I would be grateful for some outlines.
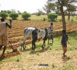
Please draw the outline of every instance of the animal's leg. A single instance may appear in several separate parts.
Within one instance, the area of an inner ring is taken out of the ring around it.
[[[0,49],[1,49],[3,45],[0,45]]]
[[[34,48],[34,40],[32,40],[32,51]]]
[[[26,47],[26,45],[24,48],[24,46],[26,43],[25,42],[27,38],[28,37],[24,37],[24,40],[22,46],[24,51]]]
[[[44,49],[45,43],[45,39],[44,39],[42,47],[42,49]]]
[[[2,56],[4,55],[6,48],[6,46],[4,46]]]
[[[34,42],[34,50],[36,47],[36,43],[35,45],[36,39]]]
[[[33,40],[32,43],[32,49],[33,51],[36,47],[36,43],[35,45],[36,40]]]

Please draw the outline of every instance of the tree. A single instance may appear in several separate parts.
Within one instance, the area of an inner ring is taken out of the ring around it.
[[[18,13],[12,12],[11,12],[9,16],[14,20],[17,19],[18,15],[19,17]]]
[[[58,15],[53,13],[48,13],[48,15],[47,15],[49,20],[54,21],[55,21],[55,18],[56,20]]]
[[[24,20],[28,20],[28,18],[32,15],[30,13],[24,12],[22,13],[22,17]]]
[[[39,12],[37,12],[36,15],[39,16],[42,14]]]
[[[77,3],[77,0],[48,0],[52,5],[52,3],[57,5],[56,6],[56,7],[59,6],[59,10],[60,10],[62,16],[63,28],[64,29],[66,30],[66,26],[65,15],[64,8],[65,6],[68,10],[68,5],[72,5],[72,3]],[[74,7],[73,5],[72,8]],[[70,7],[69,6],[69,8],[70,8]]]
[[[21,12],[19,10],[17,11],[20,16],[21,14]]]
[[[70,20],[70,17],[71,13],[75,12],[77,7],[73,5],[69,4],[68,3],[67,10],[66,9],[68,16],[68,20]]]
[[[5,20],[8,16],[8,14],[4,12],[1,12],[0,14],[1,18],[2,16]]]
[[[38,13],[39,11],[41,15],[45,15],[45,14],[42,10],[38,9]]]
[[[12,12],[9,10],[7,10],[7,13],[10,14]]]
[[[43,7],[44,10],[47,14],[54,10],[55,10],[55,4],[51,3],[51,1],[49,0],[45,3],[47,4]]]

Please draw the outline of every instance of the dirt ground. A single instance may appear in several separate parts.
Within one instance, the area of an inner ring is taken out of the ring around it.
[[[1,67],[0,70],[62,70],[63,67],[69,68],[68,67],[72,68],[69,70],[76,70],[77,68],[77,61],[76,63],[77,59],[76,61],[77,55],[76,56],[77,50],[67,52],[67,57],[63,58],[62,56],[62,52],[60,49],[59,51],[51,50],[52,51],[46,50],[49,48],[47,48],[44,50],[39,50],[41,49],[37,50],[36,48],[35,52],[31,51],[31,48],[27,48],[26,50],[22,52],[17,52],[19,51],[12,53],[13,52],[8,52],[8,53],[4,55],[5,56],[0,59],[1,60],[5,62],[1,63],[0,62]],[[22,43],[23,39],[23,30],[27,27],[35,27],[45,29],[43,28],[48,28],[50,26],[50,22],[44,21],[37,21],[39,22],[35,21],[25,21],[15,20],[14,22],[13,20],[13,25],[12,29],[9,29],[8,27],[8,39],[9,39],[11,43],[7,46],[7,49],[10,49],[9,45],[11,44],[12,46],[19,45]],[[75,23],[67,23],[67,29],[68,33],[70,31],[77,31],[77,24]],[[53,25],[53,29],[54,33],[56,31],[61,31],[62,29],[62,23],[57,22],[59,23],[57,23],[55,21]],[[48,66],[39,66],[39,64],[48,64]],[[30,44],[31,42],[31,40],[27,40],[27,44]],[[38,53],[39,52],[41,53]]]
[[[13,23],[12,26],[13,26],[12,29],[9,29],[8,27],[8,38],[11,42],[12,46],[18,45],[22,43],[23,39],[23,32],[25,28],[30,27],[35,27],[45,29],[43,28],[48,28],[50,26],[50,22],[44,21],[26,21],[16,20],[11,23]],[[73,31],[77,31],[77,25],[74,21],[74,23],[71,22],[70,24],[69,22],[65,25],[67,26],[67,30],[68,32]],[[61,31],[62,29],[62,23],[60,22],[56,23],[58,22],[53,22],[53,32],[57,31]],[[27,44],[31,43],[31,40],[29,40],[31,39],[27,40]],[[7,22],[8,22],[8,21],[7,20]],[[9,46],[8,47],[9,49]]]
[[[6,60],[2,65],[2,66],[0,70],[62,70],[63,67],[70,67],[69,70],[71,67],[71,70],[76,70],[77,68],[77,61],[76,63],[77,59],[76,60],[77,56],[77,54],[76,56],[77,50],[67,52],[67,57],[62,57],[62,51],[60,50],[61,51],[56,51],[54,50],[50,51],[44,50],[46,51],[41,51],[39,50],[40,53],[39,56],[33,53],[31,52],[33,51],[29,51],[25,50],[27,51],[21,52],[20,56],[20,60],[19,61],[13,60],[15,61],[10,61],[6,62]],[[48,66],[40,66],[40,64],[44,64],[42,65],[48,64]],[[16,57],[15,55],[12,59],[16,58]],[[39,52],[37,50],[34,52]],[[68,58],[69,56],[70,58],[71,59]],[[65,70],[67,70],[66,68]],[[28,54],[25,54],[26,53]]]

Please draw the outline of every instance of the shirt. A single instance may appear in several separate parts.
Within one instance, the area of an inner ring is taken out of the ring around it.
[[[10,29],[12,27],[11,23],[10,25],[6,22],[1,22],[0,25],[0,36],[7,35],[7,25]]]
[[[62,38],[61,43],[66,46],[67,44],[68,36],[67,35],[63,35]]]
[[[48,34],[52,34],[53,29],[53,25],[49,27],[48,30]]]
[[[5,22],[1,22],[0,27],[0,36],[7,35],[7,27]]]

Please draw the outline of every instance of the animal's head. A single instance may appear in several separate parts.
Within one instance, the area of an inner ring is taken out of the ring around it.
[[[35,29],[37,34],[38,33],[40,32],[40,29]]]

